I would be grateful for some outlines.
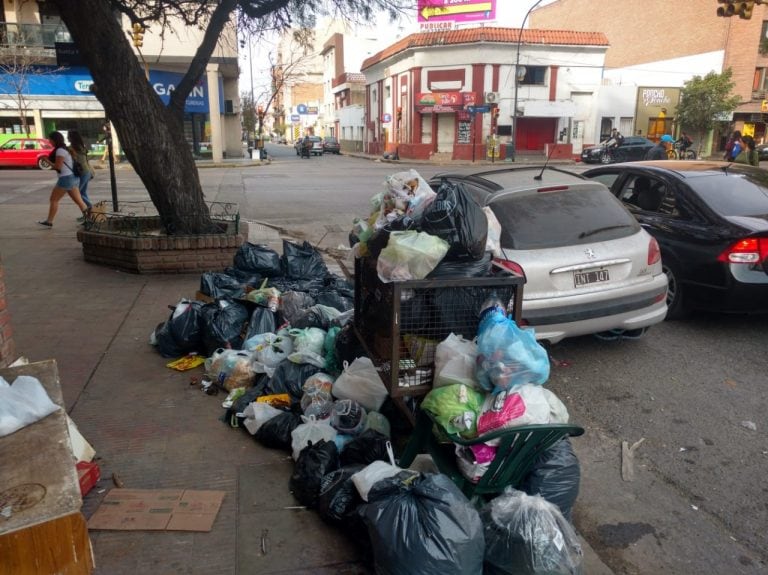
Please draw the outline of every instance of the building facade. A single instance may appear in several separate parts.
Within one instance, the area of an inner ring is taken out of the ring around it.
[[[94,144],[103,138],[103,128],[106,120],[103,108],[89,89],[93,82],[87,69],[73,57],[66,56],[71,38],[54,6],[46,2],[2,0],[0,15],[0,61],[5,62],[0,73],[0,143],[25,131],[43,138],[52,130],[64,131],[77,129],[89,143]],[[226,28],[203,76],[187,100],[185,111],[185,127],[187,138],[194,151],[211,154],[214,159],[243,156],[239,111],[237,45],[235,27]],[[150,83],[161,100],[168,102],[170,93],[182,78],[202,39],[203,31],[178,24],[172,34],[161,35],[148,30],[144,34],[142,52]],[[127,32],[130,24],[124,16],[121,25]]]
[[[400,158],[429,159],[433,158],[473,160],[485,157],[509,157],[510,152],[518,154],[541,154],[557,143],[566,157],[579,153],[583,144],[595,138],[593,113],[602,78],[607,39],[602,33],[488,27],[412,34],[386,48],[365,61],[361,69],[367,78],[365,151],[374,154],[389,152],[398,154]]]

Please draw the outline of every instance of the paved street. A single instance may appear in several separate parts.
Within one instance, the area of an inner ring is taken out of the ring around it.
[[[764,317],[699,315],[685,322],[664,322],[639,341],[601,342],[589,336],[565,341],[551,348],[553,367],[548,386],[564,400],[574,421],[588,429],[584,437],[573,441],[582,465],[582,485],[575,516],[578,529],[613,572],[631,574],[766,573],[768,558],[765,541],[768,524],[765,480],[768,475],[768,437],[765,414],[768,408],[768,357],[765,353],[768,325]],[[238,202],[244,219],[267,223],[298,239],[306,239],[349,265],[347,235],[355,217],[368,216],[370,197],[382,190],[385,176],[413,166],[425,179],[443,170],[472,171],[472,166],[399,165],[340,155],[299,160],[291,146],[270,146],[271,165],[202,168],[200,174],[208,201]],[[0,207],[27,218],[0,232],[0,253],[5,264],[11,319],[34,317],[37,305],[42,316],[51,313],[20,280],[22,266],[35,266],[21,240],[38,248],[46,233],[74,239],[76,208],[64,199],[54,230],[37,230],[35,220],[44,216],[53,179],[51,172],[6,170],[0,171]],[[97,268],[91,273],[110,290],[131,281],[158,300],[157,316],[143,321],[151,326],[165,319],[163,296],[191,295],[197,287],[194,277],[160,280],[154,288],[142,278],[124,278]],[[139,179],[127,165],[117,169],[119,201],[147,199]],[[72,406],[88,376],[62,357],[60,364],[67,403]],[[35,342],[45,322],[41,319],[33,325],[15,323],[18,350],[49,356]],[[76,318],[78,309],[98,309],[97,302],[81,302],[77,295],[89,278],[78,277],[57,304],[71,303],[72,309],[59,309]],[[634,460],[635,481],[621,480],[621,443],[641,441]],[[108,171],[100,170],[89,191],[93,200],[110,199]],[[145,337],[139,326],[134,324],[131,337]],[[255,465],[281,463],[263,456]],[[78,268],[89,274],[90,267],[77,262]],[[207,446],[205,452],[215,458],[214,450]],[[106,319],[118,320],[102,309]],[[66,258],[78,255],[69,249]],[[152,398],[162,403],[162,394]]]

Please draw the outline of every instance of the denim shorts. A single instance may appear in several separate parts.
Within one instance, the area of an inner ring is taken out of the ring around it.
[[[60,176],[56,183],[56,187],[58,187],[68,191],[76,187],[77,187],[77,183],[76,178],[72,175],[67,175],[65,176]]]

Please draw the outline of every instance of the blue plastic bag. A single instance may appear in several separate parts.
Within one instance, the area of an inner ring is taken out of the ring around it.
[[[534,330],[521,330],[513,320],[507,317],[503,309],[494,306],[485,311],[481,316],[477,340],[478,351],[476,367],[476,378],[484,389],[497,393],[518,384],[527,383],[544,384],[549,376],[550,366],[547,352],[535,339]]]

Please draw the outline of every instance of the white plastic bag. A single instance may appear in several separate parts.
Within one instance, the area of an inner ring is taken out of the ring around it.
[[[9,435],[22,428],[44,418],[60,408],[52,402],[39,380],[35,377],[22,375],[17,377],[12,384],[8,384],[6,380],[0,377],[0,437]]]
[[[387,245],[381,252],[377,261],[377,272],[380,280],[385,283],[393,281],[400,281],[424,279],[440,262],[449,250],[449,244],[441,238],[426,233],[410,230],[408,231],[394,231],[390,233]]]
[[[350,364],[344,361],[344,369],[342,373],[333,384],[333,395],[339,399],[352,399],[358,402],[369,411],[378,411],[388,396],[388,392],[377,371],[372,361],[366,357],[358,357]]]
[[[493,212],[490,207],[487,206],[482,208],[486,216],[488,223],[488,231],[486,243],[486,251],[491,251],[494,257],[503,257],[501,249],[501,225],[498,219]]]
[[[387,442],[387,451],[389,459],[389,463],[379,460],[373,462],[352,476],[352,481],[362,499],[367,502],[370,489],[378,482],[393,476],[404,470],[396,465],[391,443]],[[413,475],[419,475],[417,471],[413,471]]]
[[[270,333],[265,333],[248,339],[246,344],[250,345],[255,357],[258,362],[267,367],[274,368],[291,354],[294,346],[292,338],[287,336]],[[249,349],[248,345],[244,348]]]
[[[207,375],[213,380],[228,391],[241,387],[250,387],[253,383],[256,372],[254,368],[254,358],[252,352],[219,348],[205,362]]]
[[[263,424],[284,412],[276,408],[265,402],[252,402],[243,410],[242,414],[245,418],[244,425],[251,434],[255,435]]]
[[[497,394],[489,394],[485,400],[477,424],[479,436],[498,429],[511,428],[530,425],[550,423],[550,404],[541,385],[527,383],[514,386]]]
[[[323,368],[325,364],[324,353],[324,346],[326,334],[325,330],[315,327],[301,329],[291,329],[289,332],[293,340],[293,352],[288,355],[288,360],[296,364],[307,363]]]
[[[475,376],[475,367],[477,355],[477,346],[474,341],[465,339],[461,336],[451,333],[447,338],[438,344],[435,356],[435,368],[434,387],[438,387],[455,384],[461,384],[483,391]]]
[[[314,444],[321,440],[334,441],[338,432],[326,421],[317,421],[314,416],[302,416],[303,423],[298,426],[292,431],[291,436],[292,456],[294,460],[298,460],[300,452],[311,443]]]

